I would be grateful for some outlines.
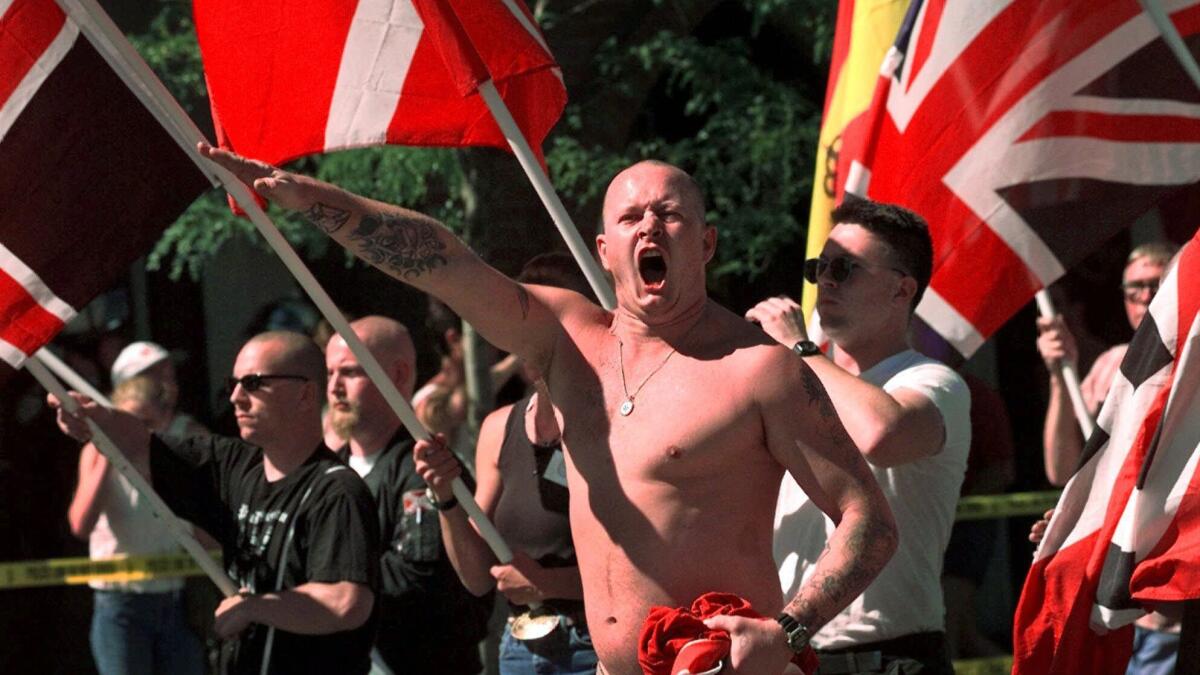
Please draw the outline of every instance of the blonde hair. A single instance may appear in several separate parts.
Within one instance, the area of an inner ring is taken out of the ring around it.
[[[1172,243],[1158,241],[1142,244],[1133,249],[1126,260],[1126,266],[1140,259],[1144,259],[1153,264],[1166,267],[1180,247]]]
[[[171,407],[171,396],[167,388],[160,380],[139,374],[118,384],[111,395],[113,404],[118,407],[127,402],[137,402],[149,404],[164,412],[169,411]]]

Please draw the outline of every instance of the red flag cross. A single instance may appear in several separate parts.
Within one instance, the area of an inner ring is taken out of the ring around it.
[[[959,3],[931,0],[914,4],[909,25],[881,76],[879,93],[856,133],[846,132],[838,175],[847,177],[840,189],[913,208],[930,222],[935,248],[934,276],[917,314],[967,357],[1042,288],[1170,192],[1195,188],[1200,174],[1200,96],[1136,0],[1019,0]],[[1200,1],[1173,2],[1172,20],[1184,38],[1200,34]]]
[[[156,241],[162,230],[207,186],[209,182],[52,0],[14,0],[0,3],[0,358],[15,367],[54,337],[87,301],[107,288]]]
[[[377,144],[440,146],[488,145],[505,149],[509,146],[476,90],[481,81],[491,78],[535,152],[559,117],[567,99],[561,75],[530,13],[516,0],[295,0],[267,2],[229,2],[225,0],[197,0],[194,5],[197,30],[221,145],[274,164],[309,154]]]

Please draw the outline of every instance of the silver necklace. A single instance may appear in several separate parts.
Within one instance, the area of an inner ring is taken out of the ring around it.
[[[631,395],[628,390],[626,382],[623,364],[623,342],[618,338],[620,372],[623,390],[625,394],[625,398],[619,407],[619,413],[623,416],[627,416],[631,414],[635,406],[634,402],[636,397],[651,378],[665,366],[667,362],[676,352],[678,348],[673,348],[662,362],[647,375],[637,387]]]

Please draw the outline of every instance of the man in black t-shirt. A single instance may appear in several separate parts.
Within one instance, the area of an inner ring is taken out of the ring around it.
[[[477,599],[464,588],[444,551],[436,508],[427,496],[425,484],[415,470],[412,439],[341,337],[333,336],[326,349],[328,411],[330,427],[347,443],[337,452],[364,479],[377,503],[379,525],[383,541],[379,631],[373,658],[390,671],[405,675],[474,675],[482,670],[477,644],[485,635],[493,604],[492,593]],[[379,316],[369,316],[354,322],[352,327],[405,398],[411,398],[415,379],[415,351],[407,329],[397,321]]]
[[[149,434],[132,416],[88,403],[83,410],[132,456],[148,452],[153,486],[175,513],[208,531],[221,542],[228,572],[243,592],[225,599],[217,609],[214,629],[230,642],[224,671],[234,673],[259,673],[264,660],[270,673],[332,672],[365,674],[370,668],[369,653],[375,629],[375,594],[379,586],[379,535],[373,501],[364,482],[323,445],[320,418],[325,363],[319,348],[307,336],[272,331],[252,338],[239,353],[229,382],[241,439],[215,437],[170,444]],[[59,424],[67,434],[86,442],[90,434],[81,418],[59,410]]]

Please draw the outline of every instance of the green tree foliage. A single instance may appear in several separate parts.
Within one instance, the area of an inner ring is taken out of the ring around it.
[[[609,178],[623,166],[640,157],[657,157],[680,165],[694,173],[708,194],[711,221],[721,228],[720,258],[709,272],[718,286],[756,277],[774,262],[773,253],[802,236],[809,195],[826,57],[832,35],[834,4],[825,1],[743,0],[702,6],[738,5],[749,19],[744,34],[701,37],[664,30],[642,30],[609,37],[595,55],[590,76],[579,89],[547,144],[547,158],[557,189],[577,218],[595,209]],[[465,175],[452,150],[385,147],[351,151],[300,160],[294,167],[370,197],[427,211],[461,232]],[[203,130],[212,131],[199,54],[188,5],[168,1],[146,31],[131,40]],[[231,216],[222,192],[216,190],[200,199],[170,227],[149,257],[150,268],[167,267],[173,277],[201,275],[206,261],[232,236],[260,240],[249,221]],[[615,91],[642,101],[624,139],[596,138],[594,112],[587,106],[594,92]],[[271,214],[290,241],[309,257],[326,255],[327,240],[293,218],[272,210]],[[549,35],[588,15],[575,7],[560,9],[554,2],[533,5]],[[756,45],[761,30],[796,38],[782,56],[757,54]],[[807,64],[804,81],[779,76],[781,58]],[[557,46],[562,63],[578,63],[582,59],[566,57]],[[652,87],[639,90],[637,83],[649,81]]]

